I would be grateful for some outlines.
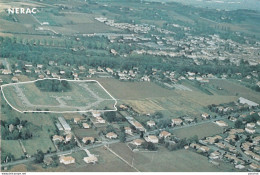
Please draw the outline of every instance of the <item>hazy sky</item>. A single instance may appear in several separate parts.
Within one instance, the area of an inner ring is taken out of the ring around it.
[[[172,1],[176,2],[180,2],[184,4],[190,4],[201,7],[207,7],[217,9],[225,9],[229,10],[242,9],[247,9],[256,10],[260,11],[260,0],[145,0],[148,1],[153,1],[168,2]]]

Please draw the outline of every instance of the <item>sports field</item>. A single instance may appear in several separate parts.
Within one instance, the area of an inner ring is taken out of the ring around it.
[[[42,91],[36,86],[34,81],[33,81],[23,83],[9,84],[2,87],[2,93],[7,101],[11,107],[21,112],[45,111],[58,112],[71,112],[82,111],[101,110],[108,109],[115,110],[114,106],[117,101],[96,81],[67,81],[71,88],[69,91],[62,92],[58,92]],[[45,81],[43,80],[36,80],[39,81]]]

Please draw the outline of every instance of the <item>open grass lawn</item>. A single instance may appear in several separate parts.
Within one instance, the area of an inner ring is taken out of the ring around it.
[[[20,145],[18,140],[1,140],[1,149],[3,153],[10,153],[15,156],[13,157],[16,159],[20,159],[22,155],[23,156],[24,155],[23,151]]]
[[[49,131],[43,130],[37,132],[38,137],[36,137],[36,136],[31,139],[22,141],[24,146],[26,150],[29,155],[33,155],[37,153],[37,150],[42,150],[45,154],[51,147],[51,151],[55,151],[56,150],[52,141],[50,137],[50,133],[47,132]]]
[[[199,125],[193,126],[186,128],[174,130],[173,134],[174,133],[177,136],[181,138],[189,138],[195,135],[197,135],[199,138],[200,139],[207,136],[210,136],[222,133],[223,132],[223,128],[220,127],[214,123],[204,123]]]

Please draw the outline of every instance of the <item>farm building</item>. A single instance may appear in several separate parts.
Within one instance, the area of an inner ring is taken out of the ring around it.
[[[81,119],[79,117],[75,117],[77,118],[74,118],[74,123],[77,124],[79,123]]]
[[[164,137],[165,138],[169,137],[169,136],[172,134],[166,131],[162,131],[159,135],[160,138]]]
[[[147,121],[147,125],[150,127],[151,127],[155,126],[155,122],[151,120],[149,121]]]
[[[158,143],[159,141],[159,139],[154,135],[150,135],[148,136],[144,139],[148,142],[154,143]]]
[[[90,127],[87,123],[83,123],[82,125],[84,129],[89,129]]]
[[[65,141],[68,142],[72,139],[72,134],[67,134],[65,138]]]
[[[59,122],[55,123],[55,124],[59,131],[63,131],[63,128]]]
[[[135,128],[141,131],[145,131],[145,129],[139,122],[135,121],[131,123],[135,126]]]
[[[204,152],[208,152],[209,150],[210,149],[206,146],[202,146],[198,149]]]
[[[74,158],[71,156],[66,156],[68,157],[62,156],[61,156],[59,160],[60,160],[60,163],[62,163],[66,165],[70,164],[75,163],[75,158]]]
[[[117,138],[117,134],[114,133],[114,132],[110,132],[106,134],[106,137],[110,139],[114,139]]]
[[[253,106],[258,106],[260,105],[254,102],[249,100],[242,97],[239,98],[239,103],[244,104],[246,104],[252,107]]]
[[[204,117],[206,119],[210,117],[210,115],[206,113],[204,113],[201,115],[203,119]]]
[[[137,146],[139,146],[145,141],[140,139],[136,139],[132,141],[133,144]]]
[[[64,140],[63,136],[54,135],[52,139],[54,142],[57,141],[61,142],[62,141]]]
[[[58,117],[59,122],[60,122],[63,127],[65,131],[71,131],[71,128],[64,118],[65,117]]]
[[[220,157],[220,152],[216,151],[215,151],[211,153],[209,157],[211,159],[219,159]]]
[[[125,127],[124,130],[125,128],[125,133],[131,135],[132,135],[132,129],[129,127]]]
[[[92,163],[96,163],[98,160],[96,156],[93,155],[88,157],[84,157],[84,159],[83,159],[87,164]]]
[[[7,75],[13,73],[9,70],[4,69],[2,72],[2,74]]]
[[[181,125],[183,121],[181,120],[183,119],[175,118],[177,119],[172,119],[172,125]]]
[[[225,122],[221,120],[215,122],[218,126],[225,127],[229,125]]]
[[[89,141],[91,142],[89,143],[94,143],[94,140],[96,140],[92,137],[83,137],[82,142],[85,143]]]
[[[213,144],[218,140],[222,139],[222,137],[218,135],[217,135],[213,137],[207,137],[205,141],[209,143],[209,144]]]

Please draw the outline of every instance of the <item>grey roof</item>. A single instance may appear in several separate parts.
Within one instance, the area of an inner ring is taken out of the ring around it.
[[[59,122],[60,122],[64,129],[65,130],[71,130],[71,128],[64,118],[65,117],[58,117]]]

